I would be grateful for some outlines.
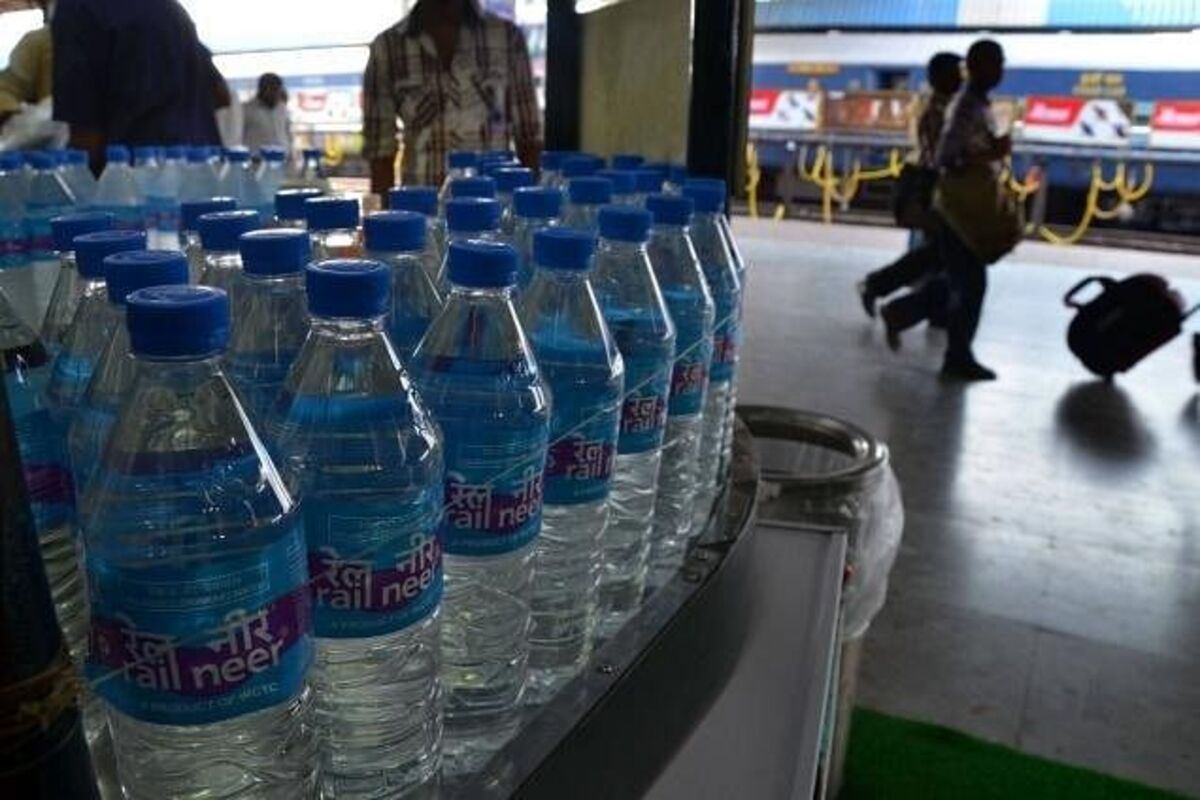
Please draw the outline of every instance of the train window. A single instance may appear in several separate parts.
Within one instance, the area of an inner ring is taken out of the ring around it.
[[[883,90],[893,90],[902,91],[909,90],[913,88],[910,84],[910,74],[908,70],[904,69],[881,69],[876,71],[876,81],[878,89]]]

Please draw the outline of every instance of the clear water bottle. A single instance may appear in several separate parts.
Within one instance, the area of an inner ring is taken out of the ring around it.
[[[726,183],[718,178],[686,181],[682,193],[693,201],[695,210],[690,232],[701,267],[713,297],[715,312],[712,359],[709,371],[709,383],[705,399],[704,424],[700,452],[697,499],[694,512],[693,535],[700,532],[710,516],[712,504],[723,478],[721,467],[727,457],[725,449],[727,439],[732,444],[732,432],[726,429],[734,424],[733,383],[741,334],[740,315],[742,289],[733,260],[720,229],[726,197]]]
[[[677,333],[667,422],[651,546],[649,584],[653,589],[667,582],[683,561],[692,523],[696,499],[704,405],[711,359],[715,310],[712,296],[699,264],[689,231],[694,205],[691,199],[679,196],[660,194],[647,198],[647,207],[654,219],[648,253]]]
[[[76,264],[80,280],[80,297],[77,309],[62,339],[61,349],[55,355],[46,394],[56,421],[65,431],[71,422],[92,376],[101,352],[112,336],[114,328],[119,322],[119,315],[109,301],[106,286],[105,257],[115,253],[146,248],[146,236],[143,231],[112,230],[85,234],[75,237]]]
[[[610,160],[611,168],[615,170],[631,171],[639,168],[645,162],[645,158],[641,155],[628,153],[613,154]]]
[[[600,208],[613,202],[613,184],[608,179],[594,176],[570,178],[567,183],[567,203],[563,213],[563,224],[567,227],[597,235],[598,230],[598,216]]]
[[[609,526],[603,538],[598,602],[599,608],[598,638],[610,636],[639,608],[645,586],[667,415],[676,332],[646,252],[652,216],[643,209],[609,206],[600,212],[600,235],[592,281],[606,321],[621,354],[626,374],[615,472],[611,494]]]
[[[164,147],[161,168],[143,181],[145,222],[150,247],[157,249],[175,249],[179,244],[180,212],[179,194],[183,179],[185,149],[181,146]]]
[[[445,177],[438,193],[439,215],[444,216],[446,202],[450,199],[450,184],[457,179],[478,175],[479,158],[477,153],[469,151],[450,151],[447,156],[447,168]]]
[[[353,198],[323,196],[306,199],[305,204],[306,227],[312,238],[314,260],[323,260],[335,258],[355,258],[361,256],[361,241],[358,229],[360,220],[359,202]]]
[[[28,249],[28,238],[25,225],[25,208],[24,195],[26,188],[24,170],[21,156],[16,153],[0,153],[0,288],[7,293],[13,309],[19,313],[27,326],[36,327],[36,297],[33,272],[30,264]]]
[[[495,171],[492,176],[496,186],[496,198],[501,204],[502,208],[501,229],[507,235],[511,235],[514,227],[513,200],[513,194],[516,189],[524,187],[533,187],[535,183],[535,177],[533,171],[527,168],[506,166]]]
[[[180,203],[179,245],[188,258],[192,283],[197,282],[202,274],[204,267],[204,255],[198,229],[198,218],[207,214],[233,210],[237,208],[234,198],[211,197],[200,200],[184,201]]]
[[[635,181],[635,193],[632,204],[644,208],[646,197],[652,194],[662,193],[663,179],[662,175],[658,170],[641,168],[634,171]]]
[[[632,170],[612,169],[605,169],[597,171],[596,176],[609,180],[612,184],[612,203],[620,205],[638,205],[637,183],[635,174]]]
[[[563,189],[564,183],[561,168],[564,159],[577,154],[570,151],[554,150],[543,150],[540,157],[540,175],[538,184],[543,187]]]
[[[427,239],[427,247],[435,256],[431,278],[435,279],[445,256],[446,240],[446,224],[444,218],[438,216],[438,201],[437,192],[433,187],[421,186],[404,186],[390,189],[388,208],[392,210],[413,212],[421,214],[426,218],[428,234]]]
[[[211,167],[207,147],[189,147],[186,152],[186,161],[181,170],[181,179],[179,197],[180,202],[201,201],[218,196],[218,177]]]
[[[516,189],[513,194],[513,217],[512,241],[518,252],[519,260],[518,288],[522,290],[528,286],[534,275],[533,252],[533,236],[536,231],[558,225],[563,203],[563,193],[558,188],[543,187],[524,187]]]
[[[82,295],[82,284],[76,261],[74,238],[82,234],[108,230],[113,226],[113,216],[106,212],[80,212],[51,219],[52,234],[60,259],[60,269],[41,331],[41,339],[53,357],[62,347],[64,338],[77,309]]]
[[[120,145],[111,145],[106,148],[106,165],[100,177],[92,203],[95,209],[112,213],[114,217],[114,228],[120,230],[139,230],[144,228],[144,212],[142,194],[134,170],[130,164],[130,152],[127,147]]]
[[[162,148],[146,145],[132,147],[133,164],[132,171],[141,198],[145,198],[156,174],[162,165]]]
[[[589,280],[596,240],[590,234],[567,229],[542,229],[533,236],[536,270],[532,284],[522,295],[518,311],[553,399],[549,446],[546,460],[542,530],[537,540],[531,610],[529,702],[545,702],[587,663],[595,631],[601,546],[609,517],[609,498],[617,454],[617,444],[624,383],[622,359],[606,325]]]
[[[439,268],[437,285],[444,292],[449,291],[448,264],[448,246],[453,243],[473,240],[502,241],[502,234],[500,230],[501,207],[497,201],[480,198],[456,198],[446,202],[447,254]]]
[[[568,156],[564,157],[560,165],[560,170],[564,185],[574,178],[594,176],[596,172],[605,167],[604,160],[590,154],[574,153]]]
[[[446,588],[442,624],[442,675],[446,693],[445,768],[449,775],[473,770],[517,728],[527,669],[533,555],[541,519],[550,399],[510,298],[516,274],[516,252],[508,245],[492,242],[452,242],[448,256],[452,288],[445,307],[413,354],[413,368],[423,399],[443,431],[446,472],[441,540],[445,553]]]
[[[331,189],[322,162],[323,152],[321,148],[304,148],[301,152],[301,158],[296,176],[292,182],[293,185],[320,189],[324,193],[328,193]]]
[[[234,313],[238,312],[237,299],[237,285],[242,273],[242,260],[239,248],[241,234],[260,228],[259,212],[249,209],[237,209],[203,214],[197,221],[198,234],[203,251],[203,268],[198,284],[224,289],[230,295]]]
[[[274,196],[274,210],[273,217],[276,227],[306,230],[305,209],[305,202],[309,199],[322,196],[322,191],[314,187],[293,187],[278,190]]]
[[[65,156],[66,160],[61,169],[62,176],[78,205],[86,206],[92,203],[96,189],[97,182],[89,167],[89,157],[87,151],[80,149],[68,149]]]
[[[127,325],[136,366],[135,382],[124,399],[85,501],[88,586],[92,603],[88,677],[107,708],[122,786],[127,798],[202,797],[306,798],[314,793],[319,763],[306,678],[314,654],[304,532],[299,511],[256,432],[252,429],[220,364],[230,325],[226,293],[209,287],[161,286],[138,290],[127,298]]]
[[[274,198],[275,194],[282,189],[287,179],[286,168],[286,161],[287,153],[286,148],[279,146],[263,146],[260,150],[261,163],[257,175],[263,194],[269,198]],[[269,218],[268,214],[263,218]]]
[[[449,195],[451,199],[467,197],[490,199],[496,199],[497,191],[496,181],[491,177],[483,175],[474,175],[455,179],[449,183]]]
[[[189,282],[186,257],[178,251],[150,250],[132,250],[115,253],[104,258],[105,285],[112,323],[110,334],[97,356],[93,372],[70,423],[67,440],[77,501],[82,509],[88,485],[95,473],[119,406],[132,386],[136,363],[131,359],[125,309],[126,298],[134,291],[151,286],[181,284]]]
[[[681,194],[684,183],[690,178],[685,164],[671,163],[667,165],[667,170],[663,185],[663,193],[671,195],[677,195]]]
[[[76,210],[74,198],[55,166],[54,156],[43,152],[33,152],[28,157],[32,168],[25,200],[25,235],[27,243],[27,272],[22,272],[19,286],[6,285],[6,290],[10,290],[10,302],[26,317],[34,331],[40,328],[58,275],[59,259],[55,250],[50,223],[51,219]]]
[[[403,360],[408,360],[433,320],[442,311],[443,301],[434,281],[430,276],[433,253],[426,247],[427,231],[425,218],[416,212],[387,211],[367,215],[364,219],[364,239],[367,256],[388,266],[391,271],[391,303],[386,322],[389,337]]]
[[[274,195],[266,193],[252,165],[249,151],[245,147],[230,148],[225,151],[226,164],[218,182],[218,191],[220,195],[234,198],[240,208],[256,210],[262,220],[270,220],[274,213]]]
[[[311,675],[316,721],[321,736],[323,797],[409,797],[421,787],[435,785],[440,768],[442,697],[439,674],[439,610],[443,589],[442,553],[437,533],[441,522],[444,469],[440,436],[385,333],[383,319],[389,307],[389,269],[375,261],[332,260],[311,264],[305,272],[313,324],[281,397],[275,438],[288,484],[302,494],[314,604],[316,658]]]
[[[308,333],[308,315],[306,307],[303,268],[311,261],[311,244],[306,232],[287,229],[267,229],[242,233],[239,242],[242,270],[233,299],[233,322],[225,364],[226,371],[244,399],[257,426],[270,429],[270,416],[288,373]]]

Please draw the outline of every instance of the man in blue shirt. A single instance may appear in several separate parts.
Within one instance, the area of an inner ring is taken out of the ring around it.
[[[230,101],[228,88],[213,64],[211,55],[199,40],[192,20],[177,0],[59,0],[51,24],[54,58],[53,117],[70,125],[70,145],[89,151],[94,172],[100,172],[105,145],[221,144],[213,112]]]

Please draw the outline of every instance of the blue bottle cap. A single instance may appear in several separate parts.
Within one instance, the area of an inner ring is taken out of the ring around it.
[[[53,169],[55,165],[54,157],[48,153],[35,151],[22,154],[25,160],[34,170],[42,170]]]
[[[583,204],[602,205],[612,202],[613,186],[611,181],[606,178],[592,176],[586,177],[573,178],[568,181],[568,194],[571,204]]]
[[[410,211],[422,214],[428,217],[436,216],[438,204],[438,194],[436,188],[425,186],[404,186],[394,188],[389,191],[389,209],[399,211]]]
[[[103,262],[106,279],[106,290],[110,302],[118,305],[125,304],[128,294],[145,287],[189,283],[189,268],[187,258],[182,252],[169,250],[137,250],[114,253],[106,257]]]
[[[499,288],[515,285],[518,266],[517,252],[510,244],[482,241],[463,242],[452,242],[449,246],[447,260],[448,276],[451,283],[466,287],[489,288]]]
[[[76,213],[59,216],[51,219],[50,223],[55,250],[62,252],[74,250],[74,238],[82,234],[108,230],[112,228],[114,223],[114,215],[107,212],[92,211]]]
[[[129,148],[123,145],[115,144],[113,145],[108,145],[105,149],[106,162],[111,163],[119,163],[128,164],[130,161],[130,153]]]
[[[405,211],[381,211],[367,215],[363,221],[364,241],[367,250],[373,252],[419,252],[425,248],[427,227],[425,216],[417,212]]]
[[[646,208],[652,214],[654,225],[688,225],[694,209],[694,203],[690,198],[674,195],[654,194],[647,197],[646,202]]]
[[[513,160],[501,160],[499,161],[481,161],[478,169],[481,174],[488,177],[494,178],[497,172],[505,169],[522,168],[520,162]]]
[[[249,162],[251,154],[247,148],[243,147],[232,147],[224,150],[223,154],[225,159],[232,163],[245,163]]]
[[[225,291],[213,287],[181,285],[161,285],[136,290],[126,297],[127,324],[132,352],[142,357],[197,359],[213,356],[225,350],[229,338],[230,314],[228,297]]]
[[[498,192],[512,193],[519,187],[531,187],[535,185],[535,179],[533,171],[527,168],[506,166],[495,171],[493,177]]]
[[[188,163],[204,163],[207,159],[207,150],[205,147],[195,146],[191,146],[186,149],[186,159]]]
[[[302,148],[302,157],[305,159],[320,159],[323,153],[322,148],[310,148]]]
[[[239,236],[238,245],[242,258],[244,273],[264,276],[294,274],[299,273],[311,259],[311,239],[305,231],[290,229],[264,229],[245,232]]]
[[[80,149],[68,149],[66,152],[67,163],[73,165],[86,165],[89,160],[89,155],[87,151]]]
[[[357,228],[359,223],[359,204],[355,198],[321,196],[307,199],[304,204],[305,218],[309,231],[322,231]]]
[[[159,148],[154,146],[135,146],[133,150],[134,164],[142,164],[159,158]]]
[[[286,148],[273,145],[265,145],[260,148],[260,156],[264,161],[273,162],[283,162],[286,158]]]
[[[637,154],[625,153],[623,154],[616,154],[612,156],[611,161],[612,168],[618,170],[632,170],[641,166],[645,160],[643,156]]]
[[[447,158],[448,167],[452,169],[460,169],[477,167],[479,159],[477,153],[470,151],[449,151]]]
[[[656,170],[642,168],[634,171],[635,181],[635,191],[641,194],[650,194],[662,192],[663,179],[663,175]]]
[[[690,179],[683,184],[682,192],[684,196],[693,199],[696,211],[702,213],[720,213],[725,206],[727,189],[725,180],[708,178]]]
[[[46,148],[45,152],[51,156],[56,166],[65,164],[67,161],[67,156],[66,149],[62,148]]]
[[[300,187],[283,189],[275,193],[274,203],[276,215],[280,220],[305,220],[305,201],[311,198],[322,196],[323,192],[318,187]]]
[[[668,161],[655,161],[653,162],[643,162],[640,169],[650,170],[659,174],[664,181],[668,178],[671,165]]]
[[[560,171],[564,177],[571,178],[589,176],[593,175],[604,166],[603,159],[585,154],[578,154],[564,158],[560,165]]]
[[[545,228],[535,231],[533,239],[534,262],[539,266],[555,270],[584,271],[589,269],[595,249],[596,240],[590,233],[564,228]]]
[[[492,178],[484,176],[475,176],[471,177],[458,178],[451,181],[449,187],[450,198],[472,197],[491,199],[495,198],[497,188],[496,183]]]
[[[309,264],[305,269],[308,307],[310,314],[317,317],[346,318],[358,319],[377,317],[387,313],[390,304],[391,272],[385,265],[377,261],[365,259],[332,259]]]
[[[682,164],[670,164],[668,167],[667,180],[676,185],[681,185],[688,180],[689,175],[686,166]]]
[[[0,170],[9,171],[21,169],[25,163],[24,159],[20,153],[12,152],[0,152]]]
[[[204,149],[208,160],[220,160],[223,154],[223,148],[218,145],[206,145]]]
[[[606,206],[600,210],[598,217],[599,234],[603,238],[622,242],[641,243],[648,241],[652,218],[649,211],[631,206]]]
[[[236,200],[230,197],[213,197],[208,199],[182,202],[180,208],[180,229],[184,231],[196,231],[199,217],[209,213],[227,211],[235,209],[237,205]]]
[[[187,153],[187,148],[182,145],[171,145],[163,148],[163,157],[172,160],[181,160],[185,158]]]
[[[107,230],[78,235],[74,240],[74,247],[78,271],[81,276],[92,279],[105,279],[104,259],[114,253],[133,250],[144,250],[146,246],[146,232],[138,230]]]
[[[483,198],[454,198],[446,202],[446,213],[447,229],[452,232],[475,233],[495,230],[500,226],[501,208],[497,201]]]
[[[547,187],[522,187],[513,191],[514,212],[516,216],[527,218],[553,218],[559,216],[563,199],[562,191]]]
[[[635,192],[637,183],[635,173],[627,169],[608,169],[597,171],[596,176],[608,179],[613,184],[613,195],[627,195]]]
[[[547,170],[556,171],[560,169],[564,159],[569,157],[581,155],[575,151],[559,150],[545,150],[541,152],[540,161],[540,165],[543,170]]]
[[[235,210],[213,212],[200,216],[197,222],[197,229],[203,249],[207,251],[237,251],[239,247],[239,238],[241,234],[260,227],[260,217],[258,212],[252,209],[237,209]]]
[[[494,149],[483,151],[480,155],[481,159],[510,161],[515,159],[515,152],[510,149]]]

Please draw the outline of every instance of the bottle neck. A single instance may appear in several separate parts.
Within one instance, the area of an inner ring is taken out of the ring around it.
[[[498,303],[511,302],[514,287],[510,286],[496,287],[488,287],[466,286],[451,282],[450,287],[450,297],[464,302],[475,303],[498,302]]]
[[[646,252],[647,242],[634,242],[615,239],[601,238],[598,243],[598,247],[603,248],[617,255],[626,254],[634,255]]]
[[[341,340],[352,339],[357,340],[378,335],[383,331],[385,316],[376,317],[350,318],[312,316],[311,328],[314,335],[323,339],[337,339]]]

